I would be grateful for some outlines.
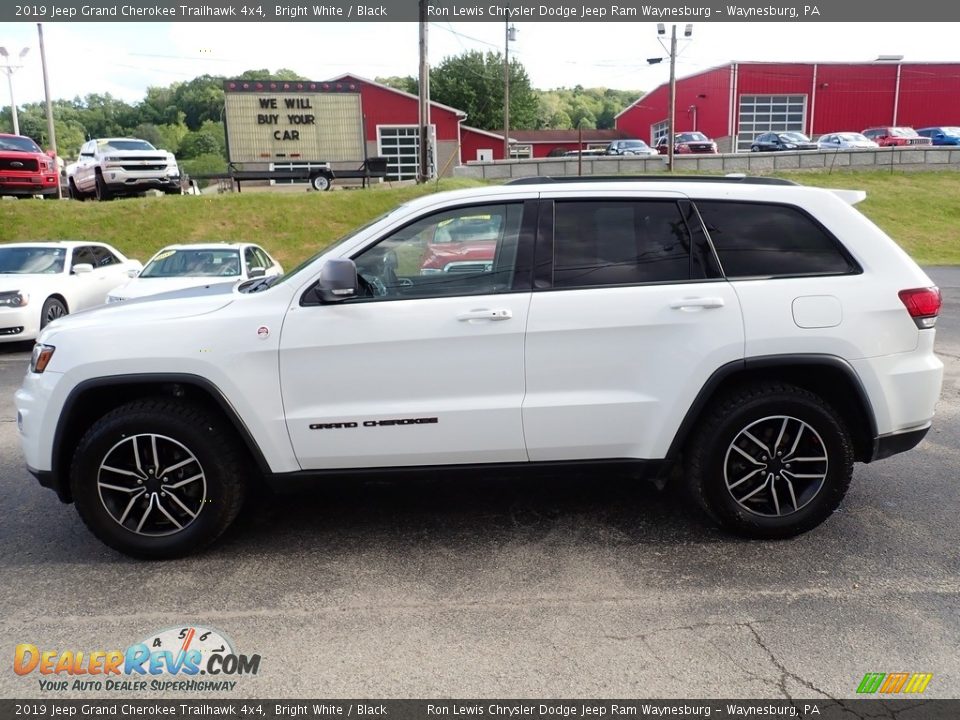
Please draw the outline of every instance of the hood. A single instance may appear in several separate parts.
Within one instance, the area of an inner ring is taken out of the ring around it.
[[[231,288],[241,277],[222,278],[214,277],[177,277],[149,278],[137,277],[109,292],[107,297],[120,298],[125,300],[157,295],[190,288],[201,288],[209,286],[226,285]]]
[[[0,292],[13,291],[19,290],[28,292],[33,292],[35,288],[45,285],[50,285],[56,287],[60,287],[64,281],[65,274],[61,273],[6,273],[0,275]]]
[[[119,303],[108,304],[66,315],[50,323],[41,334],[45,338],[55,336],[58,332],[106,324],[117,326],[132,326],[143,329],[156,321],[193,317],[218,311],[233,302],[233,284],[217,284],[168,292]]]

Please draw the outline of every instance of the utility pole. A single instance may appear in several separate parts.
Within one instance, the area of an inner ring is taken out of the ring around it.
[[[430,158],[430,89],[428,53],[428,30],[426,0],[420,0],[419,7],[419,50],[420,54],[419,63],[419,160],[417,178],[417,182],[421,184],[427,182],[431,177]]]
[[[23,67],[22,65],[12,65],[10,55],[5,47],[0,47],[0,55],[7,61],[3,68],[8,77],[8,81],[13,129],[13,135],[20,135],[17,108],[15,100],[12,80],[12,76],[15,71]],[[19,54],[18,59],[22,59],[29,51],[29,47],[24,47]]]
[[[669,100],[670,104],[669,113],[669,128],[670,136],[668,146],[668,171],[673,173],[674,167],[674,159],[676,128],[675,122],[676,110],[676,53],[677,49],[676,26],[673,24],[671,34],[670,57],[670,87]]]
[[[509,130],[510,130],[510,108],[509,85],[510,68],[509,61],[509,43],[516,39],[517,29],[509,24],[509,20],[505,20],[505,41],[504,64],[504,129],[503,133],[504,153],[504,159],[509,161],[510,157]]]
[[[48,141],[49,149],[53,151],[54,155],[54,161],[58,174],[58,197],[62,199],[62,187],[59,181],[60,167],[55,128],[46,62],[42,23],[37,23],[39,43],[45,98],[46,111],[48,131]]]
[[[675,122],[676,118],[676,67],[677,45],[677,26],[672,24],[669,53],[670,61],[670,78],[668,122],[667,165],[668,172],[674,172],[674,153],[676,130]],[[662,45],[665,32],[665,27],[663,23],[657,25],[659,38]],[[683,37],[688,38],[692,37],[692,24],[686,24]]]

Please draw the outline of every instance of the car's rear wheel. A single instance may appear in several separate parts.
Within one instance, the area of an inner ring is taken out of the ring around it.
[[[56,298],[51,297],[46,299],[41,309],[40,329],[41,329],[54,320],[67,314],[67,309],[63,302]]]
[[[200,407],[167,398],[147,398],[116,408],[95,423],[82,438],[72,460],[70,476],[71,489],[79,514],[91,531],[110,547],[130,556],[159,559],[179,557],[200,549],[219,537],[239,513],[247,484],[248,465],[234,435],[223,420]]]
[[[688,444],[686,456],[686,478],[689,494],[700,509],[724,528],[746,537],[770,539],[790,538],[816,527],[835,511],[847,491],[851,479],[854,459],[851,437],[839,414],[820,397],[804,389],[786,384],[766,382],[744,386],[722,397],[711,405]]]

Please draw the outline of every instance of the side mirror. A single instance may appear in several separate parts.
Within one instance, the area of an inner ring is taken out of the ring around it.
[[[265,268],[260,267],[256,268],[251,268],[248,274],[251,279],[256,278],[263,277],[266,272]]]
[[[81,263],[73,266],[72,272],[77,275],[87,273],[93,272],[93,265],[89,263]]]
[[[322,269],[316,292],[320,299],[325,302],[339,302],[356,296],[359,288],[356,264],[350,259],[331,259],[326,262]]]
[[[133,268],[131,268],[127,270],[127,276],[131,278],[135,278],[136,277],[140,274],[141,270],[142,269]]]

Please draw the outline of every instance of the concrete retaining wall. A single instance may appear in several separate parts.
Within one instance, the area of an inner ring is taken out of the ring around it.
[[[886,148],[874,150],[823,151],[724,154],[720,155],[675,155],[676,171],[708,173],[743,173],[759,175],[776,171],[874,170],[887,171],[960,170],[960,148],[938,147],[917,149]],[[578,175],[578,160],[567,157],[508,161],[482,162],[470,162],[454,169],[454,176],[493,180],[535,176]],[[663,158],[632,158],[612,156],[582,158],[582,175],[653,174],[666,171]]]

